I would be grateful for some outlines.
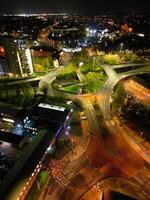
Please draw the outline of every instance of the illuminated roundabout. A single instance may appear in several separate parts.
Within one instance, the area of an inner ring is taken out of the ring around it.
[[[128,77],[140,74],[145,74],[150,73],[150,69],[149,64],[147,66],[146,64],[137,69],[118,74],[109,66],[104,66],[104,69],[108,77],[103,87],[99,92],[92,94],[77,94],[77,95],[58,90],[53,88],[51,91],[53,91],[54,95],[62,97],[63,96],[70,99],[74,101],[74,100],[78,99],[86,108],[89,112],[93,112],[94,116],[94,108],[91,102],[91,98],[95,97],[99,100],[98,104],[100,108],[105,124],[110,131],[112,135],[118,134],[122,136],[125,140],[125,142],[129,144],[129,148],[131,149],[133,148],[137,154],[139,161],[139,169],[137,165],[134,169],[128,169],[131,170],[131,174],[129,176],[133,173],[131,183],[130,184],[130,180],[117,177],[113,174],[113,178],[110,180],[106,178],[97,183],[100,185],[101,189],[106,188],[111,189],[111,185],[117,178],[118,187],[113,189],[115,191],[130,195],[130,196],[135,197],[136,195],[141,199],[149,200],[149,177],[146,177],[146,174],[149,173],[149,167],[144,165],[144,160],[150,165],[150,159],[148,155],[142,151],[138,144],[135,143],[132,138],[128,136],[127,131],[124,125],[120,125],[122,124],[121,120],[114,115],[111,110],[110,106],[110,102],[112,93],[118,82]],[[51,85],[55,79],[60,72],[58,68],[51,73],[47,75],[42,84],[40,81],[39,85],[42,86],[44,82],[46,82]],[[129,188],[129,190],[125,192],[124,183],[129,181],[129,186],[132,186],[132,180],[135,182],[134,186]],[[87,118],[89,124],[93,124],[92,118],[90,119],[88,115]],[[140,180],[140,173],[142,173],[145,180]],[[130,188],[135,188],[135,192],[130,192]],[[97,187],[94,182],[91,188],[92,191],[93,187]],[[97,129],[92,129],[91,132],[92,134]],[[144,187],[146,188],[144,190],[139,188]],[[90,99],[88,102],[87,103],[87,99]],[[134,155],[136,153],[133,153],[133,157]],[[136,172],[133,171],[136,169]],[[126,168],[123,170],[127,170]],[[83,193],[86,194],[87,192]],[[84,195],[81,196],[84,197]]]
[[[72,100],[79,100],[83,107],[85,111],[90,128],[90,132],[95,134],[98,130],[100,134],[99,120],[97,119],[95,110],[91,102],[91,96],[93,102],[93,97],[98,99],[98,105],[101,111],[102,115],[102,120],[110,131],[112,135],[121,134],[127,142],[131,148],[133,148],[141,158],[149,164],[150,164],[150,158],[145,152],[141,150],[141,147],[137,144],[135,142],[132,138],[128,136],[127,131],[128,131],[124,125],[120,126],[122,124],[121,119],[116,117],[112,111],[110,105],[112,94],[118,82],[128,77],[140,74],[145,74],[150,73],[150,64],[146,64],[142,67],[134,70],[130,70],[123,73],[118,74],[109,66],[103,66],[108,78],[105,83],[103,87],[99,92],[92,94],[77,94],[77,95],[56,90],[54,91],[54,95],[62,97],[62,95]],[[81,194],[79,199],[93,200],[93,195],[96,193],[95,188],[98,192],[98,196],[94,199],[102,199],[102,193],[99,193],[99,189],[103,190],[106,189],[113,189],[115,191],[126,194],[134,198],[138,197],[138,199],[149,200],[150,193],[149,189],[150,185],[149,181],[150,177],[146,176],[149,172],[149,167],[145,166],[136,171],[138,172],[131,177],[131,181],[127,179],[116,177],[113,174],[113,178],[107,178],[107,177],[102,180],[101,181],[101,177],[98,182],[93,182],[93,185]],[[45,83],[51,84],[55,79],[60,72],[59,69],[56,69],[56,72],[48,74],[44,79],[40,81],[39,86],[40,89]],[[75,200],[76,193],[70,197],[73,200]],[[120,68],[125,67],[130,67],[129,63],[128,65],[119,66]],[[141,173],[144,178],[144,180],[141,179]],[[50,92],[53,92],[53,89],[51,87]],[[98,138],[103,141],[102,137]],[[145,190],[141,189],[145,187]],[[129,185],[128,189],[126,186]],[[86,196],[90,193],[88,197]],[[137,66],[136,64],[133,66]],[[39,89],[39,93],[41,90]],[[125,162],[127,163],[127,159]],[[49,29],[52,27],[48,28]]]
[[[52,95],[69,98],[72,100],[77,100],[81,101],[82,104],[83,103],[83,99],[87,97],[88,98],[91,100],[90,98],[92,98],[92,100],[96,97],[98,97],[99,103],[98,103],[100,107],[103,117],[104,120],[109,122],[110,121],[113,119],[114,115],[110,107],[112,94],[114,90],[114,89],[119,82],[120,81],[126,78],[136,75],[141,74],[145,74],[150,73],[150,70],[149,63],[147,64],[145,64],[139,68],[134,70],[130,70],[123,73],[118,74],[114,71],[113,67],[108,66],[104,66],[104,69],[108,77],[102,88],[97,92],[93,93],[88,93],[84,94],[80,93],[77,92],[77,94],[69,92],[64,91],[60,88],[55,87],[55,84],[52,84],[55,82],[56,78],[56,76],[60,74],[63,68],[61,65],[60,67],[55,69],[45,76],[39,83],[39,93],[41,92],[41,88],[45,85],[51,85],[48,92],[52,93]],[[80,87],[80,83],[76,84]],[[122,67],[125,67],[125,65],[122,65]],[[135,64],[134,64],[135,66],[137,65]]]

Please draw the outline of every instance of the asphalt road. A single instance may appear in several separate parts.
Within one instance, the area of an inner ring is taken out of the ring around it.
[[[91,135],[87,151],[88,157],[91,163],[90,164],[84,154],[71,164],[67,164],[66,168],[72,169],[75,175],[68,180],[68,177],[63,175],[59,180],[54,181],[50,187],[49,191],[46,196],[45,200],[51,199],[52,200],[74,200],[81,199],[84,194],[96,184],[96,182],[100,181],[109,176],[122,177],[127,179],[131,179],[138,185],[148,194],[149,184],[150,177],[148,176],[149,172],[149,167],[145,166],[145,162],[143,158],[137,152],[125,139],[122,135],[125,130],[116,124],[113,119],[113,115],[110,109],[110,99],[114,88],[120,79],[136,74],[150,72],[149,67],[142,67],[135,70],[130,71],[123,74],[117,74],[113,69],[108,66],[105,66],[105,70],[108,76],[108,79],[104,86],[102,90],[95,95],[100,98],[99,104],[103,116],[111,133],[103,137],[101,134],[101,132],[95,109],[88,98],[80,98],[89,124],[89,128]],[[49,75],[43,80],[50,82],[59,71]]]
[[[99,103],[104,119],[109,120],[111,119],[112,115],[110,108],[110,103],[111,97],[113,90],[119,81],[127,77],[128,77],[139,74],[150,73],[150,68],[149,64],[144,64],[144,68],[142,64],[141,63],[141,67],[137,69],[133,70],[129,70],[129,71],[123,73],[119,73],[117,74],[112,67],[108,66],[104,66],[104,69],[108,77],[108,78],[103,88],[97,94],[98,96],[102,96],[102,98],[100,102]],[[136,64],[132,64],[131,67],[136,66]],[[119,65],[120,69],[121,67],[121,65]],[[125,66],[123,65],[122,65],[123,68]],[[129,64],[128,63],[128,67],[129,67]]]
[[[62,70],[63,66],[59,66],[58,68],[54,68],[53,70],[43,77],[39,83],[38,93],[40,93],[42,89],[42,88],[44,85],[49,86],[51,86],[49,85],[53,82],[51,81],[54,81],[56,77],[60,72]]]

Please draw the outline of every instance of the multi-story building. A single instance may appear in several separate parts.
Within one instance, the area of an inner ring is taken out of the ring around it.
[[[24,200],[29,190],[23,190],[29,182],[30,183],[35,180],[33,174],[37,169],[40,170],[44,165],[44,161],[47,157],[48,152],[52,145],[58,142],[59,137],[63,134],[69,135],[70,127],[69,125],[73,114],[72,102],[63,100],[61,102],[54,97],[49,98],[42,95],[38,95],[33,99],[29,103],[25,105],[23,109],[17,112],[15,116],[11,116],[1,113],[2,121],[10,123],[14,126],[12,130],[5,132],[4,130],[0,130],[0,158],[2,161],[2,158],[9,161],[4,165],[1,161],[0,166],[0,199],[6,200],[11,199],[15,192],[16,197],[19,196],[19,197],[15,199]],[[7,148],[2,148],[4,144],[8,144]],[[28,182],[25,184],[24,180],[28,178]],[[41,168],[38,168],[40,164]],[[31,188],[32,185],[29,184]],[[20,185],[18,188],[18,184]]]
[[[10,76],[23,77],[31,75],[33,72],[32,62],[30,50],[28,42],[28,40],[24,39],[18,39],[11,37],[0,37],[0,44],[4,52],[3,53],[3,59],[1,59],[0,63],[4,63],[2,60],[6,59],[5,65],[3,64],[4,68],[8,70],[7,71],[6,75]],[[5,69],[4,71],[6,71]],[[2,67],[2,64],[1,65]]]
[[[0,76],[7,76],[8,74],[7,60],[6,59],[4,50],[3,46],[0,46]]]

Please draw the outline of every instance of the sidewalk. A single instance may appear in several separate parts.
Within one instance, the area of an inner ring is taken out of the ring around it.
[[[71,134],[68,136],[72,142],[72,146],[71,148],[72,150],[70,151],[65,155],[58,160],[62,163],[63,167],[64,166],[60,176],[59,176],[55,179],[51,179],[51,177],[49,177],[45,186],[42,192],[42,193],[38,199],[39,200],[45,200],[49,195],[53,183],[57,184],[64,190],[67,185],[69,184],[71,179],[75,176],[76,176],[76,172],[72,169],[72,165],[79,161],[77,160],[83,156],[86,150],[83,144],[87,137],[88,129],[88,124],[87,120],[81,120],[81,125],[83,133],[82,137],[77,136],[73,134]],[[81,115],[80,116],[81,118]]]
[[[134,149],[144,160],[150,164],[150,146],[149,142],[145,141],[141,136],[139,136],[132,130],[124,124],[121,127],[121,124],[118,118],[116,116],[114,120],[115,121],[117,126],[118,126],[121,131],[120,132],[122,135],[126,140]]]
[[[133,131],[126,126],[125,127],[125,128],[127,131],[128,138],[129,136],[131,140],[132,139],[135,144],[138,145],[140,154],[144,155],[142,156],[144,160],[146,160],[150,165],[150,143],[144,140],[144,138],[143,138],[140,136],[139,136]]]
[[[54,182],[55,183],[60,184],[60,188],[61,186],[63,191],[64,187],[61,182],[66,182],[66,179],[64,176],[64,175],[67,169],[67,171],[68,175],[66,176],[72,178],[77,174],[72,170],[71,163],[77,160],[85,151],[81,145],[79,144],[74,144],[74,146],[71,151],[61,158],[59,160],[62,164],[64,166],[60,176],[54,179],[52,179],[51,175],[48,179],[46,184],[39,198],[37,199],[40,200],[46,200],[44,199],[48,197],[47,196],[50,192],[51,188]],[[77,142],[77,136],[75,136]],[[61,180],[62,178],[63,178],[63,180]],[[65,179],[64,181],[64,177]],[[68,182],[66,183],[70,183]],[[67,182],[68,180],[69,181],[68,179]]]

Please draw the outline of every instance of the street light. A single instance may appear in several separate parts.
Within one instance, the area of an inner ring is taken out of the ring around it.
[[[96,58],[94,55],[93,60],[93,69],[94,69]]]
[[[50,151],[52,148],[51,144],[47,149],[47,151]]]
[[[120,51],[122,51],[123,47],[123,43],[121,43],[120,46]]]
[[[85,63],[81,62],[79,63],[79,67],[83,66],[84,64]]]

